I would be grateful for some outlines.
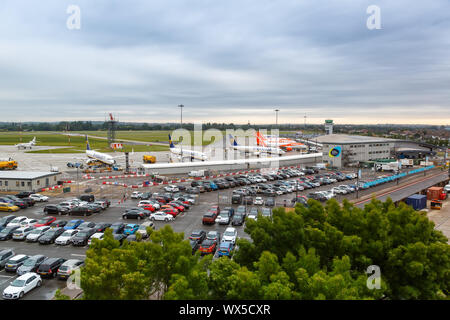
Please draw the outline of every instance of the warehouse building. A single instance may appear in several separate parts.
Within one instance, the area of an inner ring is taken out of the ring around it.
[[[331,166],[340,168],[350,166],[356,166],[359,162],[374,161],[378,161],[388,159],[409,158],[418,159],[428,156],[435,155],[436,146],[424,143],[420,143],[412,141],[392,139],[379,137],[362,136],[338,134],[329,134],[315,138],[317,142],[323,144],[323,161]]]
[[[0,174],[0,191],[32,191],[37,192],[43,188],[51,187],[57,185],[58,177],[62,173],[56,172],[42,172],[20,171],[2,171]]]

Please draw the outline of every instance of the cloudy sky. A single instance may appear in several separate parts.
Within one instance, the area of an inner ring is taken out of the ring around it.
[[[184,104],[183,121],[254,123],[275,123],[275,108],[279,108],[279,123],[303,123],[306,113],[308,123],[321,123],[329,117],[337,123],[413,123],[450,124],[450,2],[446,0],[421,1],[343,0],[164,0],[46,0],[41,2],[29,0],[1,0],[0,5],[0,106],[3,121],[103,120],[107,112],[113,112],[122,121],[158,122],[179,120],[179,104]],[[381,11],[381,30],[369,30],[366,25],[369,5],[378,5]],[[66,24],[70,15],[66,11],[70,5],[78,5],[81,15],[81,29],[69,30]]]

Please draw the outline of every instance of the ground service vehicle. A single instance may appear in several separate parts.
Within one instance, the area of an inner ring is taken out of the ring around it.
[[[11,160],[9,161],[0,161],[0,170],[12,170],[17,169],[18,165],[17,161]]]
[[[156,157],[151,155],[144,155],[143,158],[143,163],[156,163]]]

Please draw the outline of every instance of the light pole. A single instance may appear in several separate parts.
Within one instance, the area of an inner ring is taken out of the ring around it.
[[[278,129],[278,112],[281,110],[278,109],[273,110],[276,112],[276,126]]]
[[[184,105],[181,104],[177,106],[180,108],[181,121],[180,122],[180,127],[182,130],[182,112]],[[181,151],[181,162],[183,162],[183,155],[182,142],[180,147]]]

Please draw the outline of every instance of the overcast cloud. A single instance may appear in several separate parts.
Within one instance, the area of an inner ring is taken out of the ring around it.
[[[1,0],[0,6],[0,106],[3,121],[103,120],[108,112],[114,112],[121,121],[157,122],[164,121],[179,121],[179,104],[184,104],[183,121],[254,123],[275,123],[275,107],[280,108],[279,123],[303,123],[305,113],[309,123],[319,123],[330,117],[337,123],[415,123],[450,124],[450,2],[446,0],[423,1],[287,0],[176,0],[164,1],[127,0],[46,0],[43,4],[29,0]],[[67,6],[74,4],[81,8],[81,30],[70,30],[66,28]],[[367,30],[367,7],[374,4],[381,8],[381,30]]]

